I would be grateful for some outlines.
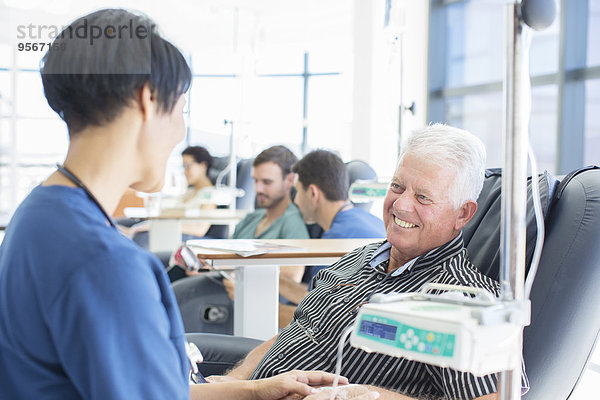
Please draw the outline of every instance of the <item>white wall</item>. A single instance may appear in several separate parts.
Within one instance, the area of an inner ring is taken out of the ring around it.
[[[398,148],[398,116],[402,92],[402,106],[408,106],[414,101],[416,105],[416,115],[404,110],[402,116],[402,133],[404,134],[415,128],[423,126],[426,122],[427,80],[428,8],[428,1],[393,1],[388,25],[384,27],[385,15],[385,0],[375,1],[354,0],[354,75],[352,141],[352,158],[368,161],[375,169],[380,177],[392,176],[395,168]]]

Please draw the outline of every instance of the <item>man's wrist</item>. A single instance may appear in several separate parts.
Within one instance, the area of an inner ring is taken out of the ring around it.
[[[246,372],[240,367],[238,367],[226,373],[226,376],[240,380],[246,380],[248,379],[250,374]]]
[[[252,381],[243,381],[245,386],[244,390],[251,394],[249,398],[253,400],[259,400],[261,399],[260,386],[261,386],[259,381],[254,380]]]

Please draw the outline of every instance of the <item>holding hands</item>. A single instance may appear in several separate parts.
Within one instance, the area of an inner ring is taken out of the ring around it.
[[[319,389],[318,387],[332,385],[335,378],[334,374],[318,371],[306,371],[294,370],[269,378],[250,381],[239,380],[228,376],[212,376],[205,378],[208,382],[216,384],[239,382],[244,382],[250,385],[250,390],[253,399],[262,400],[270,400],[283,399],[290,400],[294,399],[317,400],[329,400],[332,398],[336,400],[348,399],[357,400],[373,400],[379,398],[379,393],[368,390],[366,387],[358,385],[348,385],[348,380],[344,377],[340,377],[338,382],[341,386],[335,389],[335,394],[332,395],[334,388],[327,388]]]

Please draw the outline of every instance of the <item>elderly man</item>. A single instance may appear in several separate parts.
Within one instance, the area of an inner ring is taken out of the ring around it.
[[[384,202],[384,221],[387,239],[352,251],[330,267],[319,272],[313,280],[314,288],[298,306],[291,324],[276,337],[266,342],[249,354],[244,363],[230,373],[231,377],[256,379],[296,368],[335,371],[336,347],[343,331],[354,323],[359,307],[367,302],[374,293],[415,292],[429,282],[479,287],[498,295],[498,283],[481,273],[470,263],[463,241],[461,230],[475,214],[477,207],[476,200],[482,187],[484,177],[485,149],[481,141],[468,132],[447,126],[436,124],[414,132],[403,147],[398,165]],[[352,383],[370,385],[381,394],[381,398],[400,399],[429,397],[455,399],[496,399],[496,375],[477,377],[467,373],[376,353],[368,353],[352,347],[346,341],[342,370]]]

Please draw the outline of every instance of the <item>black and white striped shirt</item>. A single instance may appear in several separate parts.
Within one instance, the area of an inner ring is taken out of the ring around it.
[[[375,293],[404,292],[416,292],[427,282],[481,287],[497,295],[500,287],[497,282],[479,272],[469,261],[461,233],[454,239],[389,274],[385,271],[389,262],[389,243],[385,241],[371,244],[352,251],[331,266],[319,272],[313,280],[314,287],[296,309],[292,323],[281,332],[278,338],[259,363],[250,378],[255,379],[273,376],[293,369],[335,371],[338,342],[344,330],[353,324],[359,308]],[[342,375],[348,377],[351,383],[369,384],[417,397],[429,396],[451,399],[471,399],[496,391],[496,378],[494,374],[481,377],[447,368],[443,368],[378,353],[368,353],[353,347],[347,341],[343,352]]]

